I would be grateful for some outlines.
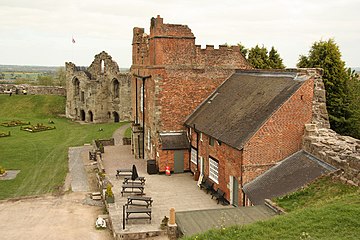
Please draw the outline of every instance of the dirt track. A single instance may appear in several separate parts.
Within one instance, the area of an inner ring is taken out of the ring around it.
[[[96,230],[94,226],[97,215],[102,214],[103,208],[83,204],[85,193],[70,193],[59,197],[47,196],[37,198],[14,201],[0,201],[0,231],[1,239],[11,240],[32,239],[36,240],[47,239],[57,240],[64,239],[108,240],[112,239],[110,231],[106,230]]]

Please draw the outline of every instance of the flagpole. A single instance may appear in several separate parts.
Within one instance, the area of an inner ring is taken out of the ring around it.
[[[72,46],[73,44],[72,51],[72,61],[75,65],[75,44],[76,42],[73,35],[72,36]]]

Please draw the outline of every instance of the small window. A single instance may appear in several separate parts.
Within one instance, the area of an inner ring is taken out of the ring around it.
[[[140,89],[140,111],[143,112],[144,108],[144,99],[143,88],[143,84]]]
[[[105,69],[105,65],[104,60],[101,60],[101,73],[104,73]]]
[[[196,166],[197,164],[197,150],[195,148],[191,148],[191,162],[195,164]]]
[[[210,137],[209,138],[209,145],[214,146],[214,138]]]
[[[119,82],[116,78],[113,82],[112,90],[113,92],[113,97],[115,98],[119,98]]]
[[[83,103],[85,102],[85,95],[84,91],[81,91],[80,101]]]
[[[200,135],[200,141],[203,141],[202,134],[201,132]]]
[[[219,183],[218,180],[218,161],[215,160],[210,157],[209,158],[209,178],[214,181],[214,182],[218,184]]]

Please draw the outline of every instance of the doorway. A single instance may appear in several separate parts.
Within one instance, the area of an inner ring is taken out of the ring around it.
[[[82,110],[80,112],[80,119],[81,121],[85,121],[85,118],[86,114],[85,116],[85,112],[86,111]]]
[[[184,151],[182,150],[175,150],[174,153],[174,173],[180,173],[184,172]]]
[[[119,114],[118,113],[114,111],[113,113],[114,121],[115,122],[119,122]]]
[[[236,177],[232,176],[231,179],[232,177],[232,205],[236,207],[238,207],[238,199],[239,195],[238,197],[239,187],[239,183]]]

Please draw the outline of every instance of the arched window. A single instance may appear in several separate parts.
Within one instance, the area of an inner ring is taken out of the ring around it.
[[[101,73],[104,73],[105,67],[104,59],[103,61],[102,59],[100,65],[101,63]]]
[[[116,78],[115,80],[114,78],[112,86],[113,97],[115,98],[119,98],[119,82]]]
[[[80,91],[80,82],[76,77],[73,82],[74,86],[74,95],[77,96],[79,95]]]

